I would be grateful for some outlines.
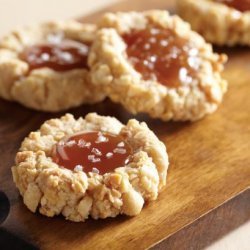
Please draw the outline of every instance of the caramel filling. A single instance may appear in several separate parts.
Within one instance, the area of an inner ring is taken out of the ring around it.
[[[131,148],[120,136],[109,133],[99,132],[87,132],[74,135],[66,139],[62,140],[54,147],[52,157],[53,161],[60,166],[73,170],[81,170],[85,172],[91,172],[103,174],[111,172],[116,168],[126,165],[129,161],[130,156],[132,152]]]
[[[20,58],[25,61],[29,64],[30,70],[46,67],[50,68],[56,71],[64,71],[81,68],[87,68],[87,58],[89,50],[89,45],[75,41],[71,40],[63,40],[58,43],[44,43],[35,45],[25,48],[23,52],[20,54]]]
[[[179,86],[191,83],[195,77],[200,65],[199,51],[190,42],[176,34],[170,29],[165,29],[156,27],[146,29],[132,32],[123,36],[124,41],[127,45],[127,54],[130,62],[137,71],[142,74],[144,80],[156,80],[160,83],[168,87],[175,88],[179,87]]]
[[[221,3],[238,10],[242,12],[250,11],[250,0],[214,0],[217,2]]]

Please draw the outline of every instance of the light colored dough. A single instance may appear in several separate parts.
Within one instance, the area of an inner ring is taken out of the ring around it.
[[[147,113],[152,117],[164,120],[197,120],[215,111],[222,100],[223,96],[227,89],[227,82],[221,78],[221,73],[224,67],[223,64],[226,60],[226,56],[213,53],[211,45],[206,43],[202,37],[191,30],[189,25],[176,16],[170,16],[167,11],[160,11],[154,10],[140,13],[136,12],[118,13],[109,13],[104,16],[99,23],[99,30],[96,38],[89,55],[89,63],[91,67],[91,73],[93,83],[101,86],[110,98],[115,102],[121,103],[127,110],[134,114],[141,112]],[[174,88],[165,87],[158,82],[151,80],[145,81],[140,73],[135,70],[128,60],[126,52],[126,45],[120,35],[136,30],[143,29],[152,24],[171,29],[178,35],[191,41],[198,48],[201,59],[201,66],[196,79],[195,78],[191,84]]]
[[[135,120],[129,120],[127,125],[123,125],[116,119],[112,117],[106,117],[100,116],[94,113],[90,113],[84,118],[75,119],[72,115],[68,114],[58,119],[52,119],[45,122],[38,131],[32,133],[24,140],[16,157],[16,164],[12,168],[13,179],[23,198],[25,205],[33,212],[39,211],[42,214],[51,217],[62,213],[68,220],[77,221],[83,221],[90,216],[96,219],[101,218],[114,217],[120,214],[125,214],[131,216],[139,214],[145,202],[154,200],[157,198],[159,190],[165,186],[168,166],[168,157],[165,146],[144,123],[140,123]],[[108,132],[122,136],[125,141],[130,145],[134,152],[132,159],[127,165],[117,168],[112,172],[101,175],[94,173],[87,173],[77,170],[70,170],[59,166],[51,160],[53,146],[63,138],[82,131],[101,131]]]

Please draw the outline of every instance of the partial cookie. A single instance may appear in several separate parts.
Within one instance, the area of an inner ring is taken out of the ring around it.
[[[208,41],[215,44],[220,45],[225,45],[232,46],[237,44],[244,45],[250,45],[250,2],[247,0],[199,0],[177,0],[177,11],[180,16],[191,24],[192,28],[198,32]]]
[[[164,120],[197,120],[216,110],[227,88],[227,83],[221,76],[226,56],[213,53],[211,45],[206,43],[202,37],[191,30],[189,25],[176,16],[170,16],[167,11],[149,11],[141,13],[135,12],[108,14],[104,15],[99,24],[101,29],[97,32],[97,36],[89,54],[89,62],[91,69],[93,83],[104,88],[108,96],[115,102],[121,103],[125,108],[134,114],[141,112],[147,113],[152,117]]]
[[[157,199],[159,190],[166,184],[166,179],[168,164],[168,157],[165,146],[146,125],[135,120],[129,120],[126,125],[121,124],[116,118],[106,117],[91,113],[84,118],[75,119],[72,115],[68,114],[58,119],[52,119],[45,122],[37,132],[33,132],[24,140],[16,157],[16,165],[12,167],[13,178],[23,198],[25,204],[33,213],[38,210],[41,214],[51,217],[62,213],[68,220],[77,221],[84,221],[89,215],[95,219],[101,218],[112,217],[122,214],[133,216],[139,214],[145,202]]]
[[[94,103],[103,100],[105,96],[98,88],[91,83],[87,61],[88,54],[90,45],[93,41],[96,31],[96,26],[91,24],[84,24],[74,21],[66,21],[62,22],[51,22],[29,27],[23,28],[11,33],[3,38],[0,43],[0,97],[9,100],[14,100],[32,109],[55,112],[78,106],[84,103]]]

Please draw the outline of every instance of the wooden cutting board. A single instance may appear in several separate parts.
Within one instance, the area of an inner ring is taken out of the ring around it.
[[[145,115],[137,115],[137,119],[147,122],[149,126],[167,146],[170,159],[170,166],[167,185],[165,189],[160,195],[158,200],[147,205],[139,216],[132,218],[121,216],[116,218],[97,221],[90,219],[84,223],[74,223],[66,221],[61,217],[49,218],[29,212],[23,204],[20,196],[12,181],[10,168],[13,164],[15,155],[22,140],[31,131],[38,129],[45,120],[54,117],[59,117],[64,113],[50,114],[37,112],[29,110],[17,104],[0,100],[0,188],[8,198],[8,200],[0,193],[0,220],[1,224],[0,241],[0,249],[31,249],[35,248],[52,249],[143,249],[152,247],[156,249],[201,249],[249,219],[250,219],[250,84],[250,48],[223,49],[219,51],[227,53],[229,57],[224,76],[229,82],[229,90],[225,97],[224,101],[217,112],[200,121],[193,123],[164,122],[151,119]],[[102,103],[90,106],[83,106],[69,111],[77,117],[83,116],[87,113],[95,111],[102,115],[111,115],[126,123],[128,119],[134,117],[121,107],[107,100]],[[108,11],[121,10],[144,10],[153,8],[170,9],[174,12],[173,1],[164,0],[132,1],[127,0],[110,7]],[[81,19],[85,21],[95,21],[102,11]]]

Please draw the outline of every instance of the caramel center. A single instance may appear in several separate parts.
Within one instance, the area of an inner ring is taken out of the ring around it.
[[[196,74],[200,64],[200,60],[198,55],[199,51],[186,39],[182,38],[170,29],[166,29],[155,27],[154,27],[132,32],[123,36],[124,41],[127,45],[127,54],[130,62],[137,71],[142,74],[144,80],[156,80],[163,85],[174,88],[178,87],[181,85],[191,83]]]
[[[103,174],[111,172],[116,168],[126,165],[129,161],[129,158],[132,152],[131,148],[120,136],[109,133],[99,132],[87,132],[74,135],[70,137],[65,140],[61,140],[54,148],[52,157],[54,162],[63,167],[73,170],[75,169],[82,170],[87,173],[88,172],[93,172]]]
[[[89,45],[75,41],[71,40],[63,40],[59,43],[47,43],[39,44],[28,47],[24,49],[20,56],[22,60],[26,61],[29,65],[31,71],[32,70],[39,68],[47,67],[52,69],[56,71],[65,71],[80,68],[87,68],[87,58],[89,50]]]

